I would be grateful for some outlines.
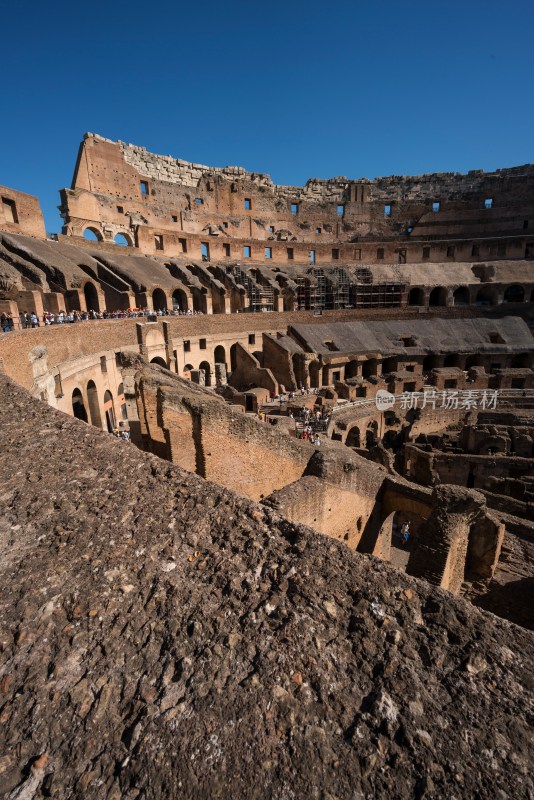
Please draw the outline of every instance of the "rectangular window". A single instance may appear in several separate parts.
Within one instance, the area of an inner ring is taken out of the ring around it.
[[[244,258],[250,258],[251,256],[251,246],[244,246],[243,251]]]
[[[274,233],[275,232],[275,228],[272,224],[270,227],[269,225],[269,231],[270,233]]]
[[[362,253],[361,248],[357,248],[354,252],[354,259],[357,260],[361,260],[362,258]]]
[[[177,223],[178,221],[178,216],[176,215],[172,215],[172,221],[173,223]]]
[[[434,201],[432,205],[432,210],[435,214],[436,213],[440,211],[440,202],[438,201]]]
[[[179,238],[179,244],[183,253],[187,253],[187,240],[183,238]]]
[[[486,198],[485,201],[485,208],[487,209],[491,209],[493,205],[493,199],[491,198]]]
[[[332,259],[334,260],[338,260],[340,252],[338,248],[334,248],[333,250],[332,248]]]
[[[100,359],[101,372],[104,374],[107,374],[107,361],[106,356],[101,356]]]
[[[265,259],[269,259],[268,260],[272,258],[272,248],[270,247],[266,247],[265,250]]]
[[[297,203],[292,203],[291,206],[291,212],[294,216],[295,215],[298,213],[298,209],[299,207]]]
[[[140,186],[141,194],[144,196],[148,196],[149,192],[149,185],[147,181],[142,181],[140,182]]]
[[[338,204],[337,207],[337,212],[338,216],[343,216],[344,212],[344,205],[342,204]]]
[[[311,264],[315,264],[315,250],[310,250],[309,253],[309,263]]]
[[[244,201],[244,209],[250,211],[252,207],[251,199],[249,198],[245,198]]]
[[[422,256],[423,260],[428,260],[430,257],[430,248],[429,246],[425,246],[424,248],[423,246],[423,251]]]
[[[403,391],[406,392],[414,392],[416,388],[416,383],[414,382],[408,382],[403,384]]]
[[[287,256],[288,260],[293,260],[294,258],[294,249],[292,248],[287,248]]]
[[[378,248],[377,251],[377,259],[379,260],[383,260],[384,258],[385,253],[384,248]]]
[[[455,256],[455,246],[448,246],[447,249],[447,258],[454,258]]]
[[[472,247],[471,252],[471,256],[474,257],[479,257],[480,253],[479,249],[479,245],[473,244]]]
[[[118,206],[116,207],[117,213],[122,214],[124,213],[124,208],[122,206]]]
[[[202,205],[204,202],[202,198],[197,197],[194,202],[199,205]]]
[[[315,233],[317,234],[321,234],[321,229],[322,228],[318,227],[315,229]]]
[[[455,379],[445,379],[444,384],[444,388],[447,389],[453,389],[457,388],[457,380]]]
[[[390,217],[391,215],[391,206],[390,204],[386,204],[384,207],[384,213],[385,217]]]
[[[3,207],[4,215],[6,222],[10,222],[16,224],[19,222],[15,201],[7,198],[2,198],[2,203]]]
[[[255,334],[249,334],[248,337],[248,341],[249,345],[253,345],[255,344],[256,340]]]
[[[155,235],[154,239],[155,243],[155,248],[157,251],[161,251],[165,248],[164,247],[163,235]]]
[[[228,227],[228,222],[224,221],[226,222],[223,222],[223,226],[226,230]]]
[[[224,245],[223,243],[223,248],[224,256],[226,257],[230,257],[231,253],[230,244],[226,243]]]
[[[207,346],[206,344],[206,340],[205,338],[201,338],[199,341],[199,347],[201,350],[205,350]]]
[[[400,264],[406,264],[407,258],[407,250],[405,249],[399,249],[398,256],[398,260]]]
[[[202,261],[206,261],[206,262],[210,260],[210,253],[209,244],[205,242],[201,242],[201,253]]]
[[[191,345],[189,340],[184,340],[183,344],[184,352],[190,352],[191,348]]]

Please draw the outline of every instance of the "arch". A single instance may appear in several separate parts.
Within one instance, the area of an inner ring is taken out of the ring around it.
[[[429,295],[429,300],[428,302],[429,306],[445,306],[447,297],[447,290],[442,287],[434,287],[431,291]]]
[[[119,383],[117,390],[117,396],[119,397],[123,395],[124,393],[124,385],[121,381],[121,383]]]
[[[453,294],[453,305],[457,306],[470,305],[470,295],[468,287],[462,286],[456,289]]]
[[[441,367],[441,356],[432,354],[426,355],[423,360],[422,367],[424,373],[428,372],[433,369]]]
[[[513,284],[508,286],[504,293],[503,302],[524,302],[525,294],[525,290],[521,285],[517,284]]]
[[[533,357],[531,353],[524,353],[522,354],[517,354],[512,357],[511,366],[513,368],[531,368],[533,360]]]
[[[356,424],[348,431],[345,443],[348,447],[352,447],[361,448],[361,433],[359,428]]]
[[[408,300],[408,305],[413,306],[425,306],[425,294],[423,288],[412,288],[409,293]]]
[[[93,227],[89,226],[85,228],[83,234],[83,238],[88,241],[102,241],[103,237],[100,231]]]
[[[191,287],[192,296],[193,304],[193,310],[199,312],[203,313],[207,313],[207,303],[206,294],[207,290],[204,288],[200,289],[197,287]]]
[[[153,357],[150,361],[151,364],[156,364],[164,368],[167,368],[167,364],[163,358],[158,356],[159,357]]]
[[[89,281],[84,284],[84,294],[86,306],[87,311],[93,311],[100,312],[100,307],[97,289],[92,282]]]
[[[109,390],[106,390],[104,394],[104,409],[106,421],[106,427],[109,433],[114,431],[116,427],[115,413],[112,394]]]
[[[183,370],[183,375],[184,379],[190,380],[191,378],[191,371],[195,368],[190,364],[185,364]]]
[[[475,301],[476,305],[494,305],[495,303],[494,291],[486,287],[484,287],[478,290]]]
[[[376,444],[378,440],[378,421],[374,420],[367,425],[366,436],[366,447],[369,448]]]
[[[87,397],[91,424],[96,427],[102,428],[102,421],[98,396],[96,385],[93,380],[90,380],[87,385]]]
[[[226,367],[226,353],[225,348],[221,345],[215,346],[214,355],[215,364],[224,364]]]
[[[444,359],[443,363],[444,367],[460,367],[460,358],[459,354],[451,353],[453,354],[447,354]]]
[[[472,367],[479,366],[483,366],[484,362],[484,357],[479,354],[474,355],[470,355],[466,358],[465,365],[465,369],[468,370]]]
[[[397,357],[389,357],[383,360],[382,367],[382,375],[386,375],[389,373],[397,371],[397,365],[398,361]]]
[[[211,385],[211,367],[208,361],[202,361],[199,366],[199,370],[204,371],[205,386],[210,387]]]
[[[80,389],[77,388],[73,390],[72,397],[72,404],[73,416],[78,419],[88,423],[88,417],[83,400],[83,397]]]
[[[114,242],[116,245],[129,247],[132,246],[132,242],[128,234],[122,232],[118,232],[114,238]]]
[[[380,553],[375,553],[388,561],[399,570],[404,571],[410,574],[410,560],[414,543],[419,537],[424,535],[425,518],[414,512],[402,509],[391,511],[383,521],[379,531],[375,546],[380,548]],[[404,523],[409,523],[409,538],[407,543],[403,542],[401,530]]]
[[[156,311],[165,311],[167,308],[167,301],[166,296],[163,290],[159,288],[155,288],[152,293],[152,299],[153,309]]]
[[[345,366],[345,379],[357,377],[358,373],[358,368],[359,362],[355,359],[351,359]]]
[[[232,373],[236,368],[237,366],[237,343],[235,343],[231,345],[230,350],[230,363]]]
[[[187,294],[181,289],[176,288],[173,292],[172,297],[173,311],[181,311],[183,312],[188,310],[188,305]]]

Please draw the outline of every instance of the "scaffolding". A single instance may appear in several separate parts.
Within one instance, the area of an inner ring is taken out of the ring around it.
[[[275,302],[274,289],[259,274],[257,279],[243,269],[239,264],[226,266],[226,275],[232,275],[238,285],[243,286],[248,302],[248,307],[245,303],[246,310],[252,312],[271,311],[275,311]]]

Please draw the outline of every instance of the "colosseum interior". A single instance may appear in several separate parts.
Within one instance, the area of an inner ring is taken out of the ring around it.
[[[80,146],[72,186],[61,190],[62,233],[46,234],[38,198],[0,186],[0,403],[3,479],[0,489],[0,531],[3,541],[0,684],[0,796],[23,800],[38,798],[308,797],[327,800],[355,797],[532,797],[532,738],[526,708],[531,696],[534,564],[534,166],[410,177],[310,179],[303,187],[274,185],[268,176],[237,167],[211,168],[87,133]]]

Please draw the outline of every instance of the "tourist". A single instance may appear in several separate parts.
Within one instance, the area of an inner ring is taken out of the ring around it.
[[[410,532],[410,524],[411,523],[407,522],[403,524],[401,528],[402,542],[405,545],[407,545],[409,540]]]

